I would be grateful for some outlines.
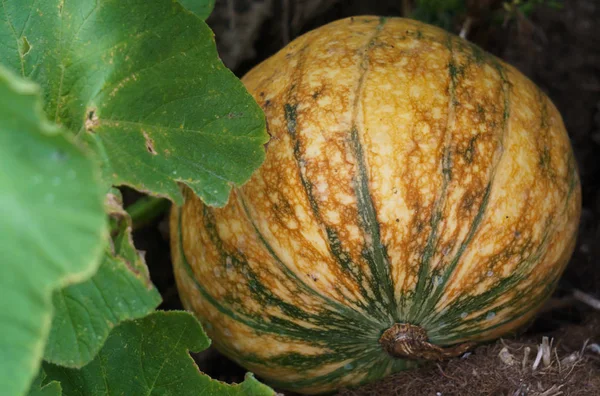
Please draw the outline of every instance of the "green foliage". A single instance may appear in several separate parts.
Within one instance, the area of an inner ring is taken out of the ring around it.
[[[411,17],[421,21],[439,26],[447,30],[452,30],[455,17],[466,12],[466,4],[465,0],[416,0],[414,8]]]
[[[183,1],[192,13],[173,0],[4,0],[0,9],[0,227],[0,265],[0,394],[14,395],[54,395],[78,393],[103,394],[175,393],[227,395],[273,393],[250,376],[242,385],[226,386],[198,372],[186,349],[202,350],[209,342],[195,318],[183,313],[151,313],[161,301],[151,282],[143,258],[132,243],[131,220],[114,185],[125,185],[181,203],[180,183],[188,185],[209,205],[225,205],[231,186],[243,184],[264,159],[263,145],[267,140],[264,115],[238,79],[219,61],[210,29],[204,23],[215,1]],[[157,214],[166,208],[165,202],[150,199],[129,210],[136,218],[145,219],[150,209]],[[48,370],[39,370],[42,357]],[[108,238],[108,217],[113,234]],[[142,383],[142,379],[152,377],[152,383]]]
[[[29,390],[28,396],[62,396],[62,388],[59,382],[55,381],[47,381],[46,378],[47,377],[43,369],[40,370],[38,374],[33,381]]]
[[[85,139],[100,158],[106,184],[125,185],[183,203],[177,182],[185,183],[208,204],[221,206],[226,203],[232,184],[239,185],[245,182],[264,159],[263,145],[267,140],[264,115],[240,82],[219,60],[211,32],[205,23],[173,1],[121,0],[36,1],[6,0],[0,10],[0,20],[8,21],[0,26],[0,57],[14,70],[41,84],[45,94],[46,111],[49,117]]]
[[[213,9],[215,4],[215,0],[178,0],[184,7],[193,12],[202,19],[205,20],[211,13]]]
[[[201,394],[205,396],[219,395],[236,396],[249,395],[260,396],[275,395],[271,389],[261,384],[248,374],[243,384],[231,386],[211,379],[199,371],[188,351],[198,352],[207,348],[211,342],[203,333],[200,323],[191,315],[184,312],[169,311],[171,312],[156,312],[141,319],[122,323],[112,331],[102,349],[91,363],[81,369],[71,369],[47,363],[43,365],[49,379],[60,381],[65,396],[76,395],[88,396],[114,394],[119,395],[161,395],[192,396]]]
[[[131,243],[130,228],[120,231],[128,234],[125,238],[119,234],[115,239],[125,239],[126,247],[119,250],[107,249],[97,273],[90,279],[82,283],[70,286],[54,293],[53,301],[56,312],[53,319],[52,328],[44,356],[44,360],[70,367],[80,367],[86,364],[96,355],[113,327],[124,320],[141,317],[151,312],[161,301],[160,296],[149,280],[143,259]]]
[[[112,243],[105,249],[100,267],[95,275],[87,281],[67,287],[54,293],[53,300],[55,311],[50,334],[44,356],[44,360],[69,367],[80,367],[88,363],[100,349],[112,328],[121,321],[141,317],[151,312],[161,301],[160,296],[150,281],[148,272],[143,258],[133,245],[131,234],[131,219],[122,207],[120,192],[115,190],[108,194],[105,203],[105,209],[115,221],[115,229]]]
[[[24,392],[37,371],[52,319],[52,292],[64,286],[84,280],[93,275],[98,265],[106,238],[106,225],[100,188],[94,164],[61,129],[47,121],[43,113],[39,87],[18,77],[0,67],[0,202],[0,249],[2,260],[0,267],[0,311],[2,315],[0,322],[0,388],[6,395],[18,395]]]
[[[454,25],[463,21],[467,14],[468,6],[466,0],[415,0],[414,7],[410,16],[415,19],[428,23],[436,25],[450,31],[456,30]],[[564,0],[510,0],[498,4],[497,7],[488,7],[487,11],[491,13],[493,23],[499,24],[505,21],[516,19],[518,15],[528,18],[536,8],[543,6],[559,9],[564,6]]]
[[[545,6],[557,9],[561,9],[564,5],[562,0],[513,0],[511,1],[504,1],[503,6],[505,13],[505,17],[509,19],[515,18],[517,14],[521,14],[526,17],[529,17],[537,7]]]
[[[143,227],[162,214],[170,207],[169,201],[165,199],[148,196],[146,196],[139,199],[134,203],[127,207],[126,213],[131,217],[131,222],[137,227]]]

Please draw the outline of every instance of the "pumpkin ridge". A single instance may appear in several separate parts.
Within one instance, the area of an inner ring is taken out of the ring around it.
[[[486,210],[493,181],[490,181],[485,191],[483,199],[475,218],[472,223],[466,238],[461,244],[457,253],[443,273],[441,282],[433,292],[433,294],[428,294],[425,300],[424,305],[421,309],[421,314],[415,321],[424,325],[431,325],[431,308],[435,306],[439,301],[444,292],[449,279],[450,279],[462,255],[467,248],[479,228]]]
[[[237,313],[221,304],[207,292],[204,288],[198,281],[189,262],[183,248],[184,243],[183,238],[183,234],[180,230],[178,237],[179,241],[179,250],[180,256],[179,263],[184,267],[186,275],[192,280],[194,285],[206,300],[220,312],[225,315],[238,322],[255,330],[276,335],[292,337],[302,339],[308,336],[316,342],[322,342],[328,345],[335,345],[340,339],[339,335],[343,335],[346,340],[349,339],[364,340],[365,336],[362,332],[360,327],[353,326],[349,323],[347,318],[341,318],[342,321],[330,330],[318,330],[302,327],[294,322],[283,320],[269,322],[265,322],[257,318],[248,318],[246,313]],[[181,212],[178,219],[181,228]],[[331,323],[331,318],[327,318],[326,323]],[[344,328],[347,324],[348,328]]]
[[[192,280],[194,286],[209,303],[213,306],[221,313],[250,327],[254,327],[249,324],[249,322],[234,312],[224,307],[213,298],[197,280],[192,268],[187,259],[184,247],[183,234],[181,225],[182,221],[181,210],[182,212],[182,206],[177,209],[177,220],[178,232],[176,237],[177,241],[176,240],[179,255],[178,264],[182,265],[186,274],[190,280]]]
[[[473,308],[484,306],[489,307],[489,311],[499,311],[506,307],[512,307],[519,303],[521,299],[528,297],[530,291],[526,290],[516,293],[514,297],[499,305],[495,306],[493,301],[500,297],[505,291],[509,290],[528,276],[531,269],[527,266],[536,263],[543,255],[550,240],[550,228],[548,224],[542,240],[535,251],[521,261],[513,273],[509,276],[498,280],[491,289],[479,295],[466,297],[464,301],[457,301],[446,309],[438,313],[438,317],[444,315],[453,319],[430,333],[432,337],[443,328],[442,339],[436,337],[436,341],[443,342],[452,334],[449,329],[454,329],[453,332],[458,332],[462,336],[466,333],[462,330],[459,330],[463,325],[471,323],[479,326],[478,332],[481,332],[481,320],[476,318],[465,320],[460,319],[461,312],[465,312]],[[512,321],[508,319],[499,324],[486,327],[486,329],[492,329]],[[538,295],[540,303],[548,296],[546,294]],[[527,311],[528,304],[524,304],[522,310]],[[559,273],[552,282],[558,282]],[[534,301],[538,301],[537,297]]]
[[[524,303],[523,300],[528,298],[528,293],[522,292],[515,293],[512,298],[499,305],[494,305],[494,300],[518,283],[529,277],[533,269],[532,265],[541,260],[548,252],[549,244],[552,239],[550,236],[558,231],[559,224],[555,224],[555,218],[564,216],[568,209],[577,181],[577,174],[576,169],[573,165],[573,159],[572,150],[567,153],[567,169],[566,176],[569,180],[568,189],[560,213],[554,211],[546,220],[545,231],[536,251],[521,260],[510,277],[501,279],[489,289],[495,293],[486,292],[479,295],[466,297],[467,302],[459,301],[438,312],[437,318],[446,312],[450,317],[459,313],[467,306],[475,307],[490,306],[489,312],[498,311],[502,309],[517,306],[527,307],[531,304],[538,306],[548,295],[558,280],[563,270],[555,271],[550,282],[544,279],[530,285],[530,288],[537,287],[541,284],[545,284],[544,293],[540,293],[535,300]],[[448,328],[454,327],[446,324],[441,338],[436,336],[437,330],[430,333],[442,342],[464,338],[470,333],[465,333],[464,326],[472,323],[476,328],[486,314],[483,313],[473,319],[465,320],[461,325],[454,324],[455,332],[459,333],[461,337],[449,337]],[[494,329],[509,323],[511,319],[507,319],[491,326],[487,326],[486,330]],[[527,310],[523,308],[516,312],[520,317]],[[541,117],[543,117],[545,103],[540,106]],[[521,212],[525,213],[530,209],[526,205]],[[473,334],[482,331],[479,324],[479,329],[473,330]],[[540,125],[541,130],[547,125],[542,121]],[[510,249],[512,243],[505,248]],[[577,238],[575,233],[573,238]],[[529,202],[528,198],[524,200]]]
[[[427,284],[430,274],[430,263],[433,257],[435,248],[438,238],[439,226],[442,215],[442,209],[445,203],[448,187],[451,177],[451,169],[447,168],[450,164],[451,148],[449,144],[451,136],[451,126],[454,121],[455,111],[455,107],[457,103],[455,92],[457,81],[457,75],[454,57],[454,49],[452,43],[452,37],[448,32],[446,45],[450,53],[448,67],[448,71],[450,76],[448,88],[448,110],[445,130],[443,139],[444,151],[441,161],[441,170],[443,176],[441,190],[433,208],[430,221],[431,229],[422,256],[417,277],[417,281],[414,292],[414,297],[406,319],[407,323],[417,323],[422,316],[424,311],[422,307],[425,303],[429,294],[425,289],[431,287],[432,283]]]
[[[277,316],[273,316],[269,315],[269,323],[278,323],[290,329],[297,329],[301,332],[306,331],[322,335],[322,339],[328,339],[327,333],[332,331],[331,337],[335,337],[337,332],[344,333],[349,331],[353,331],[353,335],[348,338],[361,339],[366,336],[364,326],[362,326],[362,321],[355,323],[346,317],[333,317],[340,314],[336,311],[323,308],[320,315],[316,315],[302,310],[298,306],[285,301],[273,294],[269,292],[269,288],[262,284],[245,260],[244,270],[248,278],[253,297],[263,306],[273,305],[278,307],[285,314],[292,319],[298,319],[303,320],[312,324],[318,326],[319,330],[309,329],[293,321],[287,320]],[[222,241],[215,226],[215,222],[212,209],[204,205],[204,228],[208,231],[213,246],[218,250],[221,257],[235,257],[234,253],[225,251]],[[360,324],[361,326],[357,331],[356,326]]]
[[[363,99],[364,83],[369,70],[370,56],[370,51],[386,22],[386,18],[380,18],[380,21],[364,49],[364,54],[359,66],[361,70],[356,89],[351,118],[352,125],[348,147],[357,164],[357,171],[353,179],[355,194],[356,194],[360,224],[367,237],[365,241],[368,249],[362,255],[367,261],[373,277],[372,289],[380,290],[379,295],[388,301],[381,301],[392,316],[393,321],[401,320],[397,314],[397,305],[395,297],[393,281],[391,277],[389,260],[386,250],[381,241],[380,227],[369,186],[369,181],[367,164],[359,134],[359,128],[357,127],[359,110]]]
[[[290,278],[298,282],[303,290],[318,297],[335,309],[340,313],[359,320],[367,320],[374,328],[378,328],[379,322],[362,312],[342,304],[324,295],[317,290],[313,288],[305,282],[285,264],[273,249],[269,242],[265,238],[255,223],[249,211],[241,190],[237,190],[238,199],[248,220],[252,226],[257,236],[271,256]]]
[[[295,92],[303,76],[300,72],[306,61],[306,57],[302,56],[298,62],[293,73],[294,77],[294,83],[292,84],[288,93],[287,103],[284,104],[284,114],[286,125],[286,129],[291,138],[293,146],[293,154],[297,165],[299,178],[312,211],[315,218],[324,230],[330,253],[343,271],[350,275],[358,287],[363,298],[367,301],[368,305],[364,305],[360,299],[355,299],[354,304],[373,315],[373,311],[378,312],[379,320],[385,320],[385,312],[377,310],[373,304],[376,299],[372,298],[362,284],[362,272],[355,273],[354,268],[358,268],[351,265],[350,256],[344,253],[341,243],[334,230],[329,227],[325,226],[319,209],[319,206],[312,192],[312,183],[308,180],[303,171],[303,159],[300,153],[301,142],[297,135],[297,109],[298,105]],[[304,53],[318,36],[315,35],[300,51]]]
[[[570,150],[567,155],[567,178],[575,177],[575,183],[571,180],[571,184],[569,184],[567,193],[564,199],[564,204],[560,213],[555,212],[550,214],[546,221],[545,231],[537,250],[522,260],[515,269],[513,274],[508,278],[502,279],[502,285],[498,284],[493,285],[491,289],[497,291],[497,297],[517,283],[521,282],[531,274],[533,264],[541,260],[548,252],[551,235],[557,232],[559,224],[555,224],[555,218],[564,216],[569,206],[574,188],[576,183],[577,174],[576,169],[572,167],[572,153]],[[538,280],[538,284],[533,284],[529,287],[536,287],[543,282],[547,283],[544,289],[545,292],[539,294],[533,303],[529,301],[525,305],[521,300],[528,298],[528,294],[524,292],[516,293],[512,298],[497,306],[493,306],[493,299],[482,300],[484,295],[474,296],[474,301],[471,305],[476,307],[481,305],[477,304],[492,305],[490,308],[498,311],[506,307],[520,306],[521,303],[528,307],[531,304],[536,306],[544,300],[552,290],[561,274],[562,270],[555,272],[552,281],[542,280]],[[536,90],[540,99],[540,131],[549,128],[547,117],[547,99],[539,89]],[[485,316],[485,312],[477,317],[464,322],[463,324],[470,323],[475,324]],[[505,320],[495,325],[486,327],[486,329],[493,329],[510,322],[510,320]],[[555,178],[549,177],[551,183],[556,184]],[[527,210],[527,205],[522,211],[524,214]],[[518,313],[519,317],[524,310],[522,309]],[[529,203],[529,197],[525,200]],[[463,334],[461,327],[459,331]]]
[[[300,142],[296,134],[297,122],[297,105],[286,103],[284,107],[287,131],[291,137],[294,145],[293,152],[295,160],[298,165],[298,170],[301,183],[312,210],[314,216],[324,230],[330,253],[343,271],[351,276],[359,288],[360,294],[364,297],[368,304],[366,307],[359,299],[354,303],[360,306],[380,321],[385,321],[387,317],[385,311],[374,305],[376,300],[370,296],[363,283],[363,274],[357,266],[351,266],[352,262],[348,254],[345,254],[340,240],[334,230],[324,224],[317,202],[312,191],[312,183],[307,178],[302,169],[301,163],[304,161],[300,152]],[[358,273],[354,272],[358,269]]]
[[[544,94],[538,86],[537,88],[538,101],[540,108],[540,128],[542,132],[537,135],[541,138],[536,140],[537,147],[539,155],[539,165],[542,175],[550,179],[555,186],[557,183],[555,170],[551,168],[552,162],[551,154],[548,147],[550,128],[548,117],[548,104]]]
[[[567,173],[568,182],[567,201],[565,204],[565,210],[562,212],[566,211],[567,205],[572,197],[576,187],[579,183],[579,178],[575,161],[572,153],[570,153],[567,163],[568,170]]]
[[[300,151],[302,141],[297,134],[297,111],[298,105],[296,95],[296,90],[302,78],[300,71],[307,58],[302,57],[296,66],[295,79],[288,92],[287,102],[284,106],[285,125],[287,131],[293,142],[293,154],[298,167],[298,173],[315,219],[320,223],[325,232],[330,253],[340,268],[354,280],[361,294],[369,305],[363,306],[366,312],[373,316],[379,321],[387,323],[391,320],[390,312],[380,304],[381,298],[375,279],[367,283],[374,296],[370,294],[364,283],[364,274],[359,266],[353,265],[349,254],[346,254],[340,239],[334,229],[325,225],[317,202],[312,191],[313,183],[306,177],[303,167],[304,160]],[[368,48],[373,39],[371,36],[364,47]],[[362,305],[360,301],[356,301],[356,305]],[[386,20],[381,18],[380,25]],[[374,36],[381,30],[375,30]],[[372,272],[373,278],[377,275]]]
[[[526,305],[519,310],[513,316],[495,324],[484,328],[488,331],[499,328],[510,323],[533,315],[546,299],[554,290],[560,278],[562,271],[557,271],[552,278],[547,284],[543,293],[536,296],[531,305],[532,309],[529,309],[530,305]],[[443,335],[439,337],[432,335],[432,337],[435,337],[437,342],[444,344],[453,344],[459,342],[464,339],[476,334],[481,333],[481,327],[477,328],[477,324],[480,323],[485,314],[483,314],[475,318],[469,320],[464,322],[474,325],[472,329],[454,331],[457,335],[447,332],[447,329],[443,330]],[[510,300],[501,305],[508,307],[514,304],[514,300]],[[520,281],[515,275],[514,281],[511,286]],[[524,292],[522,296],[528,296]]]
[[[471,225],[467,236],[460,246],[459,249],[444,272],[441,282],[432,294],[427,294],[427,300],[418,321],[425,319],[423,325],[432,323],[431,318],[423,318],[423,315],[429,313],[432,309],[439,301],[446,289],[448,282],[452,276],[462,256],[478,230],[486,211],[494,182],[496,173],[504,154],[504,144],[508,139],[510,131],[509,125],[510,109],[510,91],[508,88],[510,84],[506,77],[501,65],[493,61],[495,67],[499,74],[502,81],[502,88],[504,97],[503,101],[504,105],[501,129],[502,130],[501,139],[496,150],[494,162],[491,167],[489,181],[477,213]]]

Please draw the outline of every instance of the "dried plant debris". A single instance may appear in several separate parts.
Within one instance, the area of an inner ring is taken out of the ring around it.
[[[412,395],[432,395],[436,396],[465,395],[545,396],[600,395],[600,328],[596,317],[585,325],[572,326],[562,329],[555,339],[545,336],[530,341],[500,340],[493,344],[481,346],[471,353],[444,363],[431,365],[418,370],[401,372],[389,377],[378,383],[351,390],[343,390],[339,396]],[[574,342],[579,344],[573,349]]]

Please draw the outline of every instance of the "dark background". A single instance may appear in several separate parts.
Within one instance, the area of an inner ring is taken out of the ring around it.
[[[545,335],[556,337],[557,351],[567,353],[600,341],[599,310],[581,301],[581,291],[591,298],[600,296],[600,0],[567,0],[562,2],[538,0],[521,2],[517,8],[514,1],[474,0],[217,0],[214,12],[207,21],[215,33],[219,53],[225,64],[240,77],[252,67],[271,55],[302,33],[337,19],[358,15],[408,16],[436,24],[456,34],[464,30],[467,39],[518,68],[545,91],[561,112],[577,158],[583,189],[583,209],[577,247],[558,289],[540,316],[515,342],[531,343]],[[495,379],[504,384],[478,384],[477,390],[469,385],[478,381],[464,368],[476,361],[479,366],[491,365],[495,377],[502,368],[496,368],[498,351],[503,345],[478,348],[470,363],[463,363],[460,369],[452,362],[435,369],[411,374],[411,380],[422,378],[424,385],[420,389],[425,395],[436,386],[442,395],[459,394],[483,394],[483,389],[497,389],[497,394],[546,394],[532,390],[520,393],[525,380],[522,371]],[[181,309],[173,279],[166,235],[169,230],[164,219],[159,219],[152,224],[134,233],[137,248],[145,251],[152,278],[164,297],[160,309]],[[566,394],[600,394],[600,388],[593,388],[590,376],[600,376],[600,355],[588,347],[580,366],[586,370],[584,374],[570,373],[568,378],[552,378],[553,383]],[[195,356],[201,370],[218,379],[229,382],[241,382],[245,371],[212,349]],[[354,394],[414,394],[415,390],[396,383],[407,379],[399,377]],[[448,379],[449,369],[455,374]],[[520,344],[512,344],[516,351]],[[543,380],[550,379],[549,373]]]

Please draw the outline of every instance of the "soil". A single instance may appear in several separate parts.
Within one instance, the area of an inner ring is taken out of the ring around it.
[[[500,0],[465,0],[465,8],[444,15],[445,27],[458,34],[465,26],[465,21],[469,20],[468,39],[517,67],[545,91],[560,110],[574,147],[583,187],[583,211],[576,250],[555,294],[541,315],[518,337],[482,346],[466,357],[391,376],[377,384],[350,391],[341,391],[342,395],[476,395],[483,394],[506,395],[600,395],[600,306],[593,307],[594,301],[582,302],[590,297],[600,297],[600,209],[600,2],[596,0],[566,0],[560,9],[540,5],[528,16],[518,14],[505,21],[496,18],[506,16]],[[333,0],[219,0],[208,22],[215,32],[218,48],[224,62],[239,76],[275,52],[295,37],[313,28],[340,18],[361,14],[402,16],[415,5],[411,1]],[[145,252],[152,279],[163,296],[162,309],[181,309],[172,273],[167,235],[168,229],[164,217],[133,233],[136,246]],[[215,378],[228,382],[242,382],[245,371],[213,349],[194,355],[201,370]],[[553,338],[550,359],[532,368],[543,336]],[[136,200],[137,193],[126,190],[125,203]],[[526,347],[530,350],[529,360],[523,363]]]

